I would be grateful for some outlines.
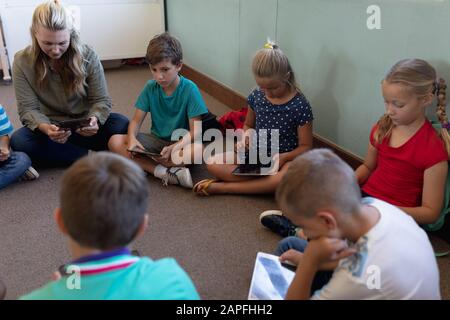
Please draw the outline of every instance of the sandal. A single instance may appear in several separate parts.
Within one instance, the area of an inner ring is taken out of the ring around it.
[[[211,195],[207,192],[207,190],[211,184],[218,181],[217,179],[205,179],[196,183],[193,188],[193,192],[197,194],[198,195],[207,196]]]

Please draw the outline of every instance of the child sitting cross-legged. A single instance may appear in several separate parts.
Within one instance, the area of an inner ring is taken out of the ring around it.
[[[195,130],[195,122],[201,123],[204,116],[209,113],[198,88],[195,83],[179,74],[183,64],[183,55],[180,40],[166,32],[155,36],[149,43],[146,58],[148,60],[153,79],[148,81],[137,99],[135,112],[133,118],[130,122],[127,135],[113,135],[109,141],[109,149],[126,157],[132,159],[147,172],[162,180],[164,185],[173,184],[180,185],[187,188],[192,188],[193,184],[189,169],[185,166],[194,163],[193,156],[202,153],[202,143],[195,143],[201,135],[199,129]],[[139,132],[147,113],[151,115],[151,132]],[[134,149],[147,150],[157,155],[150,157],[129,151]],[[187,131],[181,140],[172,142],[172,136],[181,130]],[[180,155],[181,160],[174,159],[173,154]],[[191,155],[186,157],[185,151]]]
[[[247,100],[249,106],[243,130],[245,138],[240,140],[236,145],[236,150],[217,154],[207,160],[207,170],[216,178],[202,180],[195,185],[193,190],[196,194],[204,196],[215,194],[273,194],[292,160],[300,154],[312,148],[313,138],[313,113],[309,102],[297,84],[294,72],[288,58],[278,46],[269,40],[262,49],[258,50],[252,61],[252,71],[258,88],[254,89]],[[242,166],[255,166],[264,174],[251,176],[236,175],[234,171]]]

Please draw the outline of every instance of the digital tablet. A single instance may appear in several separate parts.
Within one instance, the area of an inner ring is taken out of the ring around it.
[[[283,300],[294,277],[295,273],[292,271],[283,267],[279,260],[279,257],[269,254],[258,251],[254,268],[250,287],[248,297],[249,300]]]
[[[63,120],[55,122],[56,123],[54,124],[63,129],[67,129],[74,130],[84,127],[86,127],[90,126],[90,119],[88,118],[84,118],[82,119],[77,119]]]
[[[260,176],[269,175],[270,168],[269,167],[265,167],[259,164],[240,164],[232,172],[233,175],[242,176]]]
[[[127,151],[131,152],[131,153],[143,155],[150,157],[161,157],[161,154],[148,151],[147,150],[136,147],[132,149],[127,149]]]

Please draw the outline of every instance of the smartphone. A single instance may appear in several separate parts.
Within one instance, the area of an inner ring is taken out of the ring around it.
[[[132,149],[127,149],[127,151],[131,152],[131,153],[143,155],[153,158],[154,157],[161,157],[161,154],[152,152],[136,147]]]
[[[87,127],[90,126],[90,119],[88,118],[83,118],[81,119],[74,119],[57,121],[55,124],[56,125],[61,128],[63,129],[76,130],[83,127]]]

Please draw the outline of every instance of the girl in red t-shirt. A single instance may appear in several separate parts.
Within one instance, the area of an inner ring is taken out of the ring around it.
[[[437,78],[435,69],[428,62],[418,59],[401,60],[393,66],[382,82],[382,91],[387,111],[371,130],[368,152],[364,162],[356,171],[358,181],[362,188],[363,197],[368,196],[381,199],[399,207],[414,218],[418,224],[432,224],[438,219],[444,202],[444,191],[448,168],[447,162],[450,155],[450,137],[448,131],[450,127],[445,111],[445,80]],[[296,226],[278,210],[269,210],[260,214],[260,220],[263,225],[284,237],[296,235],[304,238],[300,228]],[[437,98],[437,116],[441,125],[438,134],[426,117],[425,110],[431,104],[435,94]],[[450,235],[450,223],[448,219],[438,233],[446,238]]]
[[[413,217],[418,224],[432,224],[438,219],[443,206],[445,185],[448,172],[448,161],[450,154],[450,126],[445,111],[445,93],[446,85],[444,80],[437,78],[435,69],[426,61],[418,59],[409,59],[400,61],[393,66],[382,82],[382,92],[385,102],[386,112],[371,130],[368,152],[363,164],[356,171],[357,180],[361,186],[363,197],[368,196],[380,199],[397,206]],[[260,220],[263,225],[284,237],[296,235],[304,238],[300,228],[296,226],[278,210],[269,210],[260,214]],[[435,94],[437,98],[437,117],[440,123],[439,135],[425,116],[426,108],[431,105]],[[445,223],[438,233],[448,239],[450,232],[450,222],[448,217]]]
[[[437,79],[435,69],[426,61],[418,59],[409,59],[400,61],[393,66],[382,82],[382,92],[385,102],[386,112],[372,129],[367,154],[363,164],[355,171],[358,181],[362,187],[363,195],[378,198],[397,206],[413,217],[420,224],[427,224],[435,222],[438,218],[443,206],[445,184],[448,168],[447,162],[450,154],[450,137],[448,131],[450,127],[445,111],[445,93],[446,85],[444,79]],[[431,105],[435,94],[437,98],[438,105],[436,114],[441,124],[439,135],[426,117],[426,108]]]

